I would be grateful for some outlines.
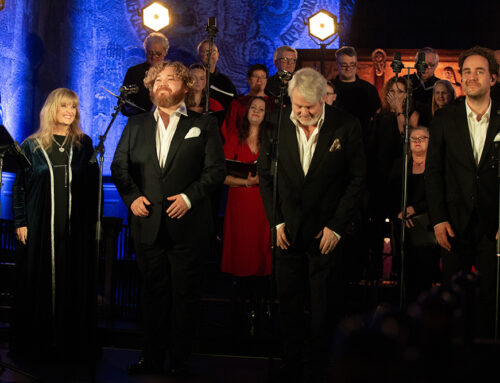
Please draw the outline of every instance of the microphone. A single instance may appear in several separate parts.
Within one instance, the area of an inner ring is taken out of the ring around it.
[[[277,72],[279,78],[282,82],[291,80],[293,76],[293,74],[287,71],[281,70]]]
[[[206,30],[208,33],[210,37],[215,37],[218,31],[216,20],[216,17],[209,17],[208,20],[207,27],[206,25]]]
[[[418,75],[422,75],[428,67],[428,66],[425,61],[425,52],[419,52],[417,57],[417,61],[415,64],[415,68],[417,71]]]
[[[404,67],[404,66],[401,59],[401,53],[399,52],[394,52],[394,56],[393,60],[391,64],[391,67],[395,75],[396,79],[398,78],[398,75]]]
[[[133,94],[137,94],[139,92],[139,88],[137,85],[133,84],[131,85],[125,85],[119,88],[119,92],[125,95]]]

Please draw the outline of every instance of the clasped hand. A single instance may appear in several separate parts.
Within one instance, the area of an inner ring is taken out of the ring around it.
[[[315,237],[315,239],[321,238],[320,242],[319,247],[321,254],[327,254],[333,251],[337,244],[339,240],[336,234],[332,230],[325,226]],[[276,233],[277,246],[284,250],[288,249],[290,243],[287,237],[285,228],[285,224],[284,224],[277,228]]]
[[[167,197],[167,201],[173,201],[166,211],[167,215],[171,218],[181,218],[185,215],[188,210],[188,207],[183,197],[179,194],[173,196]],[[145,196],[141,196],[132,202],[130,208],[133,214],[138,217],[145,217],[149,216],[149,212],[148,207],[152,204]]]

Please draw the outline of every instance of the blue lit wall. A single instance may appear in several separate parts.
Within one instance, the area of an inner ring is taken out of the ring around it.
[[[0,14],[0,112],[3,123],[16,140],[21,141],[31,130],[33,107],[31,97],[27,96],[33,93],[32,72],[30,58],[27,53],[26,48],[30,34],[30,21],[32,10],[32,1],[11,1],[7,0],[5,9]]]

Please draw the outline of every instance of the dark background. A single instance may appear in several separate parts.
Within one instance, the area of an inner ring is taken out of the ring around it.
[[[479,0],[463,2],[457,1],[398,1],[392,0],[380,1],[358,0],[354,4],[350,32],[345,42],[358,48],[420,48],[426,46],[431,46],[437,49],[466,49],[476,45],[481,45],[494,49],[500,49],[500,1],[483,1]]]

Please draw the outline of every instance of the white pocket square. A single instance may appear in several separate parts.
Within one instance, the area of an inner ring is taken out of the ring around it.
[[[192,127],[185,136],[184,139],[187,139],[197,137],[201,134],[201,130],[197,127]]]

